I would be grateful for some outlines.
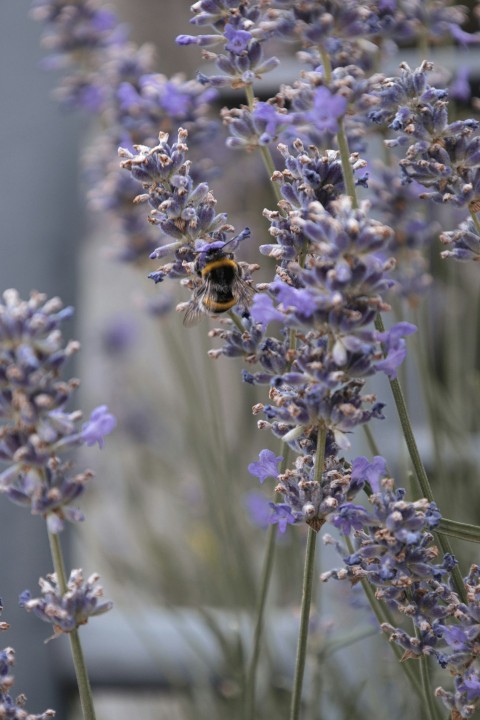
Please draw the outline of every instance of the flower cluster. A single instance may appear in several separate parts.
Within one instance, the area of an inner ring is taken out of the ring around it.
[[[355,496],[362,488],[363,482],[359,483],[346,462],[337,458],[331,440],[327,443],[325,467],[317,480],[315,473],[315,457],[310,454],[298,456],[292,468],[286,469],[284,473],[278,474],[278,463],[284,460],[282,456],[276,457],[270,450],[262,450],[259,456],[259,461],[250,464],[248,469],[250,473],[258,477],[262,483],[268,476],[279,480],[275,490],[284,497],[284,502],[270,504],[271,511],[267,523],[278,524],[280,531],[284,532],[287,525],[302,521],[318,532],[333,512]]]
[[[197,45],[203,49],[203,59],[214,62],[222,74],[211,76],[200,75],[201,81],[212,85],[239,87],[250,85],[255,78],[277,66],[279,60],[274,57],[264,58],[263,45],[271,38],[290,42],[299,41],[311,63],[316,66],[323,65],[326,57],[334,68],[355,64],[358,68],[371,69],[380,50],[392,52],[396,42],[415,42],[419,37],[428,38],[435,42],[453,38],[462,45],[472,41],[472,36],[460,29],[466,18],[465,8],[461,6],[446,7],[443,3],[426,3],[419,0],[401,4],[396,2],[366,3],[351,0],[320,2],[316,0],[278,0],[272,3],[266,3],[256,0],[247,3],[236,0],[199,0],[190,7],[193,13],[191,23],[201,28],[212,27],[213,34],[181,35],[176,40],[181,45]],[[210,50],[220,45],[223,50],[218,53]]]
[[[224,0],[213,2],[209,0],[201,0],[192,6],[193,14],[192,23],[202,27],[210,25],[216,34],[205,34],[197,36],[181,35],[177,37],[177,43],[181,45],[195,44],[203,48],[210,48],[203,53],[204,58],[214,62],[222,74],[209,76],[199,73],[196,78],[203,84],[218,87],[229,85],[234,88],[251,86],[253,81],[278,66],[279,60],[275,57],[265,57],[262,46],[269,35],[261,29],[261,18],[264,13],[260,3],[239,3],[238,1]],[[222,44],[224,52],[216,53],[209,49]]]
[[[186,143],[188,132],[182,128],[177,133],[177,141],[170,144],[168,134],[160,133],[158,145],[151,148],[147,146],[134,146],[135,153],[131,153],[127,148],[120,148],[119,153],[123,159],[121,165],[136,181],[140,182],[145,192],[137,197],[136,201],[148,202],[151,208],[149,219],[151,223],[155,224],[170,241],[157,247],[150,255],[153,260],[173,255],[173,259],[149,275],[157,284],[167,277],[175,279],[193,277],[188,283],[191,288],[199,282],[194,269],[194,262],[198,254],[221,247],[228,242],[232,250],[242,240],[248,237],[250,232],[247,228],[233,238],[228,239],[234,228],[228,224],[226,213],[216,213],[216,201],[206,182],[195,182],[190,173],[190,163],[187,158],[188,147]]]
[[[132,201],[139,191],[139,185],[119,169],[116,159],[119,144],[132,149],[135,143],[154,143],[159,131],[176,132],[181,125],[189,129],[192,144],[200,148],[209,142],[218,125],[207,117],[209,103],[215,98],[215,91],[207,89],[197,81],[187,80],[179,73],[170,78],[154,72],[154,50],[149,44],[138,47],[128,39],[127,30],[109,9],[96,0],[37,0],[33,12],[34,17],[46,25],[45,44],[57,53],[50,59],[50,65],[60,65],[67,73],[58,95],[67,105],[85,108],[101,117],[102,125],[109,129],[86,155],[86,171],[91,206],[106,213],[116,226],[119,248],[116,253],[119,259],[131,262],[143,262],[155,246],[155,233],[144,221],[143,213]],[[194,172],[205,177],[211,170],[207,151],[201,152]]]
[[[55,711],[50,709],[40,714],[34,714],[28,713],[25,709],[26,696],[21,694],[16,698],[12,698],[11,694],[11,690],[14,683],[14,678],[11,669],[15,662],[15,650],[11,647],[7,647],[0,650],[0,717],[10,720],[46,720],[55,716]],[[8,623],[0,622],[0,631],[7,630],[9,626]],[[0,612],[3,610],[0,601]]]
[[[376,93],[381,102],[380,108],[369,113],[371,120],[385,125],[397,135],[395,139],[385,141],[389,147],[408,146],[400,165],[406,182],[416,182],[428,190],[419,196],[440,203],[450,203],[458,207],[467,207],[474,223],[463,221],[457,230],[442,235],[442,241],[453,245],[455,249],[445,251],[441,256],[464,260],[477,258],[478,219],[476,215],[480,208],[480,145],[479,122],[475,119],[448,121],[447,89],[433,87],[427,83],[427,73],[432,70],[432,64],[425,61],[419,68],[412,71],[406,63],[402,64],[400,77],[382,79]]]
[[[348,436],[356,426],[382,416],[383,404],[362,392],[366,377],[382,371],[392,379],[406,352],[404,336],[414,332],[415,327],[407,323],[399,323],[383,334],[370,327],[378,311],[388,309],[383,296],[392,284],[389,273],[393,265],[389,259],[383,259],[393,230],[367,216],[367,207],[354,208],[345,191],[338,156],[332,151],[323,155],[297,141],[292,152],[281,146],[286,169],[274,175],[283,197],[278,211],[266,213],[275,243],[262,246],[259,251],[277,260],[276,278],[254,297],[250,318],[243,319],[244,333],[237,328],[222,330],[217,333],[224,341],[224,347],[215,354],[243,355],[250,365],[260,364],[258,372],[244,372],[244,379],[251,383],[270,384],[269,403],[257,405],[253,410],[266,416],[261,423],[300,454],[294,468],[278,476],[277,489],[290,509],[292,521],[305,520],[314,526],[323,522],[327,514],[351,492],[340,461],[336,457],[337,449],[349,447]],[[327,429],[326,465],[322,478],[311,484],[319,427]],[[283,339],[265,334],[270,323],[281,324]],[[352,156],[353,169],[362,168],[362,162]]]
[[[453,602],[452,620],[449,624],[445,621],[439,626],[439,633],[444,643],[443,652],[438,654],[438,659],[442,667],[447,668],[454,678],[454,690],[450,691],[442,688],[437,688],[436,693],[451,711],[453,718],[455,711],[462,718],[471,718],[480,707],[480,673],[478,632],[480,617],[480,567],[473,564],[465,581],[465,587],[467,599],[466,603]]]
[[[480,261],[480,228],[477,223],[472,219],[467,219],[461,223],[457,230],[441,233],[440,238],[441,242],[449,248],[441,253],[442,258],[453,258],[460,261]]]
[[[53,639],[64,633],[69,633],[88,621],[90,617],[102,614],[112,609],[113,603],[103,599],[103,588],[98,584],[99,576],[94,574],[84,580],[82,570],[76,569],[71,571],[65,592],[60,586],[55,573],[48,575],[46,579],[40,578],[39,583],[42,597],[32,598],[29,590],[25,590],[20,596],[19,600],[20,606],[33,613],[42,620],[53,625],[54,629]]]
[[[381,627],[404,651],[403,660],[417,659],[424,655],[434,657],[442,668],[448,669],[454,679],[455,691],[438,688],[435,692],[451,710],[457,713],[459,718],[469,718],[480,706],[480,667],[478,663],[478,631],[480,616],[480,569],[474,565],[465,581],[467,603],[463,602],[451,586],[450,575],[456,564],[455,558],[447,553],[438,563],[438,549],[434,542],[432,532],[439,524],[441,516],[434,502],[423,499],[407,502],[404,489],[397,489],[392,478],[387,477],[385,460],[377,456],[371,463],[362,456],[353,462],[351,475],[359,484],[369,484],[371,509],[347,501],[331,514],[330,520],[345,536],[352,535],[355,545],[352,553],[328,535],[324,538],[327,543],[335,545],[345,564],[342,568],[328,571],[320,577],[324,582],[330,579],[347,580],[354,584],[363,579],[374,586],[376,598],[415,624],[415,633],[412,637],[404,628],[385,623]]]
[[[331,523],[346,535],[354,531],[356,546],[353,553],[344,553],[345,568],[330,571],[322,576],[323,581],[333,577],[337,579],[349,579],[352,583],[365,578],[377,588],[377,596],[396,609],[403,608],[415,583],[433,579],[440,580],[452,567],[450,558],[446,558],[442,564],[436,566],[431,563],[438,551],[433,544],[433,537],[430,531],[438,525],[441,516],[435,504],[423,499],[413,502],[406,501],[404,489],[395,489],[393,480],[386,477],[386,461],[378,455],[371,464],[365,457],[355,458],[352,467],[352,476],[363,484],[368,482],[371,490],[369,502],[372,506],[372,513],[363,506],[348,502],[342,505],[331,517]]]
[[[476,207],[479,191],[480,137],[477,133],[480,122],[472,119],[459,120],[452,123],[448,122],[447,90],[432,87],[427,81],[427,74],[432,68],[432,64],[425,61],[420,68],[413,71],[403,62],[400,77],[386,79],[381,82],[378,95],[381,101],[381,109],[371,113],[371,120],[386,123],[389,128],[399,134],[398,138],[388,142],[390,146],[410,144],[405,157],[400,163],[406,180],[418,182],[431,191],[424,196],[440,203],[451,202],[458,206]]]
[[[60,375],[62,368],[80,345],[73,340],[64,345],[60,324],[74,312],[70,307],[64,308],[58,298],[48,299],[40,293],[32,293],[29,300],[23,301],[15,290],[4,291],[0,309],[0,462],[6,467],[0,474],[0,491],[15,503],[29,507],[32,513],[46,517],[50,531],[57,532],[62,529],[65,519],[75,521],[83,519],[82,513],[70,504],[83,492],[85,484],[91,476],[90,470],[73,475],[71,462],[61,460],[61,454],[81,445],[103,444],[103,438],[115,427],[115,419],[104,405],[94,410],[89,421],[82,423],[82,414],[78,411],[67,411],[66,407],[78,385],[78,380],[63,380]]]
[[[394,168],[377,163],[367,183],[371,194],[372,209],[379,218],[393,229],[393,235],[386,249],[389,256],[395,257],[396,265],[391,274],[395,282],[392,292],[408,299],[415,306],[431,285],[432,279],[429,270],[427,252],[438,236],[440,229],[439,223],[425,216],[424,204],[420,197],[424,188],[415,182],[404,183]]]
[[[50,68],[68,68],[69,74],[58,90],[58,94],[61,100],[70,107],[81,107],[96,112],[104,108],[108,86],[102,77],[102,60],[106,51],[125,43],[125,29],[120,25],[116,16],[109,8],[100,6],[90,0],[75,2],[68,0],[35,0],[32,10],[32,17],[46,25],[44,44],[52,54],[45,64]]]
[[[96,68],[101,57],[108,82],[96,105],[113,130],[105,151],[96,149],[96,204],[115,210],[131,240],[122,256],[135,260],[144,254],[163,263],[149,275],[157,284],[167,278],[180,281],[192,294],[183,323],[195,318],[194,301],[205,296],[209,272],[218,271],[219,280],[204,312],[232,310],[229,278],[246,284],[243,300],[209,335],[220,342],[210,357],[241,357],[247,366],[242,375],[246,383],[268,386],[268,400],[253,407],[261,429],[266,428],[283,441],[279,455],[264,449],[248,470],[262,482],[272,477],[276,495],[262,523],[275,523],[283,533],[290,524],[305,523],[316,532],[327,522],[354,539],[354,549],[334,541],[346,565],[323,576],[373,584],[376,598],[400,615],[399,627],[385,622],[382,629],[405,650],[403,660],[432,656],[454,676],[454,690],[437,690],[454,717],[469,717],[480,705],[480,676],[478,667],[479,571],[475,565],[465,583],[467,600],[461,598],[450,579],[457,562],[448,551],[440,556],[433,535],[441,519],[435,503],[423,498],[410,503],[388,475],[384,458],[357,458],[351,465],[339,453],[350,446],[349,435],[360,425],[382,418],[384,405],[366,389],[366,381],[380,371],[393,381],[406,353],[405,337],[416,331],[413,325],[401,321],[383,332],[379,313],[389,310],[390,293],[395,290],[415,303],[431,281],[423,253],[439,229],[416,211],[422,198],[469,209],[472,219],[440,237],[449,247],[442,256],[479,260],[480,145],[477,120],[450,120],[447,108],[448,89],[428,84],[429,61],[412,71],[405,63],[394,79],[371,74],[396,42],[451,40],[465,44],[478,39],[463,32],[465,9],[442,2],[362,3],[357,0],[198,0],[192,7],[192,24],[212,32],[177,37],[179,45],[197,45],[220,74],[199,74],[195,82],[153,74],[151,52],[126,43],[109,13],[103,18],[93,0],[79,0],[71,12],[82,19],[93,49],[88,61]],[[216,87],[245,88],[247,105],[221,112],[229,133],[228,148],[250,151],[259,148],[274,183],[278,206],[264,212],[272,240],[259,246],[260,254],[275,262],[275,276],[253,289],[250,276],[255,266],[239,265],[224,247],[234,250],[250,233],[248,227],[236,235],[225,214],[218,211],[202,165],[187,160],[187,137],[200,144],[212,135],[205,111]],[[114,420],[102,405],[79,431],[76,413],[64,413],[62,395],[45,411],[43,387],[31,410],[20,392],[6,400],[23,418],[12,437],[11,465],[1,476],[11,495],[46,515],[54,529],[61,524],[85,477],[62,486],[69,469],[56,452],[80,443],[101,445]],[[55,633],[71,631],[93,614],[108,610],[110,603],[97,603],[96,575],[84,584],[80,571],[73,571],[65,594],[54,576],[42,581],[42,599],[23,593],[21,603],[55,626]],[[300,41],[306,71],[263,103],[253,96],[253,83],[280,63],[267,52],[268,41]],[[403,152],[398,178],[394,162],[367,176],[369,138],[373,134],[384,136],[389,153]],[[111,141],[120,144],[122,176],[111,170]],[[137,208],[148,202],[151,233],[142,230]],[[31,349],[18,351],[17,365],[29,367]],[[372,202],[358,201],[356,188],[371,189]],[[369,496],[369,506],[354,500],[361,489]],[[70,51],[64,34],[57,40],[64,56]],[[51,23],[69,14],[43,14]],[[414,621],[415,635],[405,628],[405,619]],[[44,498],[43,487],[55,490]]]
[[[273,151],[279,142],[290,147],[294,141],[301,140],[304,144],[322,148],[336,147],[336,135],[341,121],[345,121],[351,148],[360,151],[365,150],[365,137],[368,124],[368,115],[377,102],[372,93],[374,82],[365,77],[362,70],[353,66],[334,69],[328,82],[323,72],[317,68],[305,73],[291,85],[282,85],[281,90],[267,102],[255,101],[251,107],[244,106],[222,111],[223,120],[230,133],[226,145],[233,149],[251,150],[268,144]]]

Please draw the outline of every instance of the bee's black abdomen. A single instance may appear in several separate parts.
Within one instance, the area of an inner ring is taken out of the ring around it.
[[[209,289],[208,297],[204,298],[203,302],[208,311],[215,314],[222,313],[231,308],[236,304],[237,300],[233,292],[233,284],[239,273],[239,268],[236,262],[232,258],[226,257],[217,258],[206,264],[202,271],[203,279],[208,283]]]

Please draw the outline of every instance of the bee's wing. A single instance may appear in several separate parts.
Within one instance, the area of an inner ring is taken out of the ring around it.
[[[239,276],[235,280],[233,286],[233,290],[234,294],[237,299],[237,304],[247,307],[251,304],[256,291],[251,285],[247,284],[245,280]]]
[[[206,291],[206,288],[200,287],[195,292],[186,309],[183,321],[184,327],[191,327],[197,324],[204,313],[202,301]]]

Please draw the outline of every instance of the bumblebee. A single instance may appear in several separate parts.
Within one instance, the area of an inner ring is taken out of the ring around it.
[[[214,316],[226,312],[238,304],[249,306],[256,290],[246,283],[242,276],[242,270],[231,252],[224,252],[222,248],[213,248],[200,253],[193,268],[202,281],[201,285],[195,290],[186,310],[183,322],[185,326],[189,327],[197,323],[203,314]]]

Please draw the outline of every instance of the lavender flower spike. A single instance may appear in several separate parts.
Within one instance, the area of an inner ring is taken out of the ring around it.
[[[60,589],[57,578],[56,573],[49,574],[46,579],[40,577],[39,584],[41,589],[42,597],[32,599],[30,591],[26,590],[19,596],[19,604],[29,612],[33,611],[38,617],[54,626],[54,635],[49,640],[59,636],[63,633],[70,633],[81,625],[87,623],[90,617],[104,613],[112,608],[113,602],[103,600],[103,589],[98,583],[99,576],[93,573],[85,582],[81,568],[71,571],[67,586],[67,591],[63,594]]]
[[[81,426],[82,414],[78,409],[67,413],[65,409],[79,383],[76,379],[64,380],[61,376],[61,370],[72,354],[79,349],[79,343],[72,341],[65,344],[61,332],[61,322],[72,315],[73,308],[64,308],[59,298],[48,299],[40,293],[32,293],[28,300],[23,301],[15,290],[7,290],[0,301],[0,490],[14,503],[30,508],[32,513],[46,518],[50,531],[56,533],[63,529],[65,520],[78,521],[83,519],[83,514],[71,504],[83,492],[85,484],[92,476],[91,471],[72,474],[72,462],[62,460],[61,454],[82,443],[103,446],[105,435],[112,431],[117,422],[104,405],[96,408],[88,421]]]

